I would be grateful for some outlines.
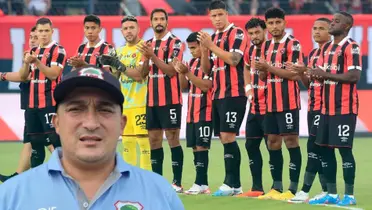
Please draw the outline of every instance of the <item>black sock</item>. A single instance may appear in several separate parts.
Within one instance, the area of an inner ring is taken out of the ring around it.
[[[239,146],[236,141],[232,143],[234,144],[235,142],[234,156],[235,162],[234,173],[235,181],[234,188],[240,188],[241,186],[240,172],[241,160],[241,154]]]
[[[198,167],[199,167],[197,163],[198,161],[199,156],[199,152],[195,151],[193,151],[194,160],[193,161],[195,169],[196,176],[195,177],[195,182],[193,183],[200,185],[200,179],[199,181],[200,177],[198,175],[198,169],[199,171]]]
[[[272,188],[280,192],[284,191],[283,190],[282,180],[283,164],[283,159],[282,150],[280,149],[278,150],[269,150],[270,158],[269,165],[270,163],[270,169],[273,181],[274,181]]]
[[[326,147],[322,147],[322,153],[321,151],[322,157],[322,165],[324,174],[327,181],[327,189],[329,194],[337,194],[336,178],[337,174],[337,164],[334,149],[332,148]]]
[[[232,142],[232,143],[223,144],[224,148],[224,154],[225,172],[225,177],[224,184],[228,185],[228,186],[233,188],[235,184],[235,174],[234,174],[236,170],[235,168],[236,166],[236,160],[235,162],[236,157],[234,155],[236,154],[235,149],[236,151],[236,142]]]
[[[162,175],[163,169],[164,152],[163,148],[158,148],[160,149],[155,149],[151,150],[151,157],[152,171],[161,175]]]
[[[179,146],[171,148],[172,163],[173,175],[174,175],[173,179],[173,183],[177,185],[177,186],[181,186],[182,178],[183,162],[184,156],[183,151],[181,146]]]
[[[354,157],[351,148],[340,148],[339,151],[342,158],[342,162],[344,179],[345,185],[345,195],[354,195],[354,187],[355,177],[356,165]]]
[[[44,143],[45,139],[43,135],[31,135],[30,138],[32,149],[31,157],[30,159],[31,164],[31,168],[34,168],[42,164],[44,164],[43,163],[45,159],[45,152]]]
[[[208,150],[204,151],[195,152],[197,155],[197,160],[195,165],[196,169],[196,179],[195,184],[202,185],[208,185],[208,165],[209,161],[208,156],[209,151]]]
[[[309,192],[311,188],[316,175],[320,165],[320,161],[318,157],[318,155],[314,150],[314,148],[316,136],[310,135],[308,139],[307,146],[307,153],[308,155],[306,169],[304,179],[304,183],[302,188],[302,192],[303,191],[307,193]]]
[[[289,190],[294,194],[297,192],[299,179],[301,168],[302,159],[300,147],[295,147],[297,148],[290,148],[288,149],[290,157],[289,174],[290,172],[290,183]]]
[[[318,154],[319,165],[318,168],[318,173],[319,179],[322,189],[323,192],[328,192],[327,187],[327,182],[325,176],[323,172],[322,161],[322,156],[320,152],[320,147],[317,145],[316,144],[317,149],[318,147],[319,149],[316,150]]]
[[[262,180],[262,168],[263,164],[262,155],[260,149],[260,144],[262,139],[247,139],[245,145],[249,159],[249,164],[251,172],[252,178],[252,182],[253,184],[251,190],[256,191],[263,191]]]

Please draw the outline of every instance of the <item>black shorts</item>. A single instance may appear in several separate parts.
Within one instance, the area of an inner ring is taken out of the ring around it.
[[[55,107],[46,107],[48,108],[36,109],[27,109],[26,117],[25,118],[27,134],[30,135],[39,134],[43,134],[55,132],[55,129],[52,123],[52,118],[56,111]]]
[[[270,134],[277,135],[298,135],[299,133],[299,111],[300,110],[296,109],[295,110],[291,110],[280,112],[267,112],[264,118],[264,124],[265,134],[270,135]]]
[[[264,116],[266,115],[262,115],[249,113],[247,118],[246,125],[246,131],[245,129],[246,135],[246,139],[262,139],[264,136]]]
[[[320,111],[311,111],[313,112],[308,112],[307,116],[308,130],[309,135],[317,136],[317,130],[319,125],[320,115],[321,114]]]
[[[181,117],[182,105],[180,104],[171,104],[173,105],[159,106],[149,107],[148,105],[146,108],[146,128],[147,130],[158,129],[179,129],[181,124]]]
[[[195,148],[197,146],[205,147],[206,148],[210,148],[212,135],[212,122],[211,122],[201,121],[203,122],[191,123],[187,123],[186,128],[186,133],[187,147]]]
[[[320,114],[320,118],[319,125],[317,132],[317,137],[315,143],[321,146],[328,146],[338,148],[346,147],[351,148],[353,147],[353,143],[355,130],[357,119],[357,115],[353,114],[343,115],[336,115],[332,116]]]
[[[239,136],[239,131],[245,114],[246,108],[247,99],[244,95],[244,97],[232,97],[221,99],[213,100],[212,105],[212,119],[214,132],[215,136],[219,136],[221,132],[236,133],[237,136]]]

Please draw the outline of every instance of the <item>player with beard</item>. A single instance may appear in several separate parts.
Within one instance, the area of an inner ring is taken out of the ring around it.
[[[36,152],[32,152],[31,144],[30,139],[26,132],[26,123],[24,127],[23,140],[23,147],[21,152],[20,157],[19,163],[16,172],[8,176],[2,175],[0,173],[0,181],[4,182],[10,178],[19,174],[31,168],[30,159],[31,155],[35,156],[39,154]],[[20,82],[20,92],[21,110],[25,110],[24,115],[26,116],[27,109],[29,98],[28,100],[29,94],[30,85],[29,81],[23,81],[20,76],[19,72],[11,72],[7,73],[0,73],[0,81]],[[29,50],[25,52],[24,56],[33,48],[38,46],[38,38],[36,32],[36,26],[33,26],[30,32],[29,39]],[[54,149],[50,141],[45,141],[48,143],[46,145],[51,153]]]
[[[104,68],[105,70],[110,71],[110,66],[104,66],[99,62],[98,57],[104,54],[109,55],[115,55],[115,50],[109,43],[102,39],[101,39],[99,34],[102,30],[101,21],[99,17],[95,15],[89,15],[84,18],[84,35],[88,41],[80,45],[77,50],[76,54],[68,59],[67,63],[75,68],[79,68],[83,66],[88,64],[95,65],[98,67]]]
[[[263,47],[264,58],[255,62],[256,68],[263,72],[267,72],[267,92],[266,96],[267,110],[264,121],[265,125],[265,132],[268,136],[268,144],[270,159],[270,166],[273,182],[272,188],[267,194],[257,197],[261,199],[289,200],[294,197],[297,191],[301,167],[302,159],[299,143],[299,120],[300,98],[300,91],[298,82],[301,78],[299,73],[290,71],[285,68],[285,63],[303,63],[303,58],[301,46],[298,40],[288,33],[285,32],[286,21],[285,20],[285,13],[282,9],[273,7],[269,9],[265,12],[266,25],[270,34],[272,35],[272,39],[265,42]],[[283,192],[282,176],[283,170],[282,139],[283,139],[289,152],[290,160],[289,166],[290,184],[288,191]]]
[[[173,187],[177,193],[184,191],[181,184],[183,165],[183,150],[179,141],[181,119],[182,97],[178,74],[172,64],[172,60],[175,58],[182,60],[184,48],[181,41],[167,29],[168,25],[168,13],[163,9],[154,9],[151,13],[150,17],[151,25],[154,31],[154,37],[143,44],[139,44],[138,48],[144,57],[145,73],[148,73],[148,86],[146,110],[146,127],[148,130],[151,149],[151,159],[153,171],[159,174],[163,174],[163,162],[164,158],[163,143],[164,130],[171,150],[171,154],[173,174]]]
[[[244,56],[245,67],[244,74],[246,95],[247,95],[250,103],[250,107],[246,124],[246,141],[245,145],[249,159],[249,164],[251,172],[253,186],[249,191],[237,196],[240,197],[257,197],[264,194],[262,179],[262,170],[263,164],[262,155],[260,149],[261,142],[263,137],[266,145],[267,138],[264,134],[264,116],[266,112],[266,107],[265,96],[267,87],[266,82],[266,77],[263,81],[259,77],[260,72],[255,67],[255,61],[258,61],[262,57],[261,48],[266,39],[265,37],[266,33],[266,25],[264,21],[258,18],[252,18],[247,22],[245,27],[252,44],[249,48],[246,49]]]
[[[113,74],[117,76],[121,83],[122,92],[126,100],[123,105],[124,109],[123,113],[127,118],[127,125],[123,133],[122,144],[123,142],[123,157],[125,161],[133,165],[137,165],[137,142],[140,149],[140,167],[144,169],[151,170],[150,150],[150,146],[148,137],[148,133],[146,129],[146,106],[147,84],[146,78],[143,73],[142,56],[141,52],[136,48],[144,42],[139,36],[140,31],[137,19],[132,16],[126,16],[121,21],[121,30],[126,42],[125,46],[118,48],[116,52],[117,58],[104,55],[100,59],[101,63],[112,66]]]
[[[323,47],[317,64],[319,68],[314,68],[308,71],[309,75],[323,78],[323,84],[322,107],[317,134],[316,143],[321,146],[322,165],[327,183],[328,194],[320,199],[309,202],[311,204],[337,204],[341,206],[355,205],[354,188],[356,165],[352,150],[355,130],[357,120],[359,99],[358,101],[357,84],[360,78],[362,67],[362,59],[359,45],[353,40],[348,35],[354,21],[352,16],[345,12],[337,12],[333,17],[329,30],[329,34],[333,35],[333,41],[326,43]],[[343,172],[345,187],[345,195],[341,201],[337,191],[336,176],[337,178],[337,163],[335,153],[335,148],[339,150],[342,160]]]
[[[303,65],[293,65],[289,63],[285,68],[301,73],[302,79],[301,77],[302,82],[308,89],[308,117],[307,115],[309,137],[307,143],[307,152],[308,156],[303,186],[300,192],[296,193],[296,196],[288,201],[291,203],[301,203],[309,201],[309,193],[317,173],[318,173],[323,192],[315,196],[312,200],[320,199],[327,194],[327,190],[326,181],[323,172],[319,152],[319,146],[315,144],[318,126],[319,125],[320,113],[322,102],[322,94],[323,82],[318,80],[315,78],[309,78],[303,73],[309,68],[315,68],[323,46],[332,39],[328,32],[329,28],[330,20],[326,18],[319,18],[314,23],[312,30],[313,39],[318,43],[318,48],[313,49],[309,54],[307,67]]]

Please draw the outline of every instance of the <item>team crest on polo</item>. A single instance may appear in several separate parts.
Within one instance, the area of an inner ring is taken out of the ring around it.
[[[104,78],[103,77],[103,73],[100,69],[94,68],[85,68],[81,70],[80,69],[79,76],[84,76],[96,78],[101,79],[103,80]]]
[[[126,202],[121,201],[117,201],[115,204],[116,210],[142,210],[144,209],[142,205],[138,202],[134,202],[124,201]]]

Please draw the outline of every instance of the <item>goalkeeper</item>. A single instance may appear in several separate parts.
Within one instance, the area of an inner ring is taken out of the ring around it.
[[[137,165],[137,142],[140,150],[140,167],[144,169],[151,170],[150,147],[148,135],[148,131],[146,129],[146,104],[147,88],[146,71],[148,71],[148,61],[142,61],[142,55],[137,49],[137,45],[144,41],[139,36],[139,26],[136,18],[132,16],[126,16],[121,21],[121,31],[126,41],[126,44],[116,50],[117,57],[113,57],[109,55],[103,55],[99,58],[101,63],[104,65],[111,65],[113,73],[118,78],[121,83],[122,92],[125,98],[123,114],[127,116],[127,124],[124,129],[122,137],[123,149],[123,157],[126,162],[133,165]]]

